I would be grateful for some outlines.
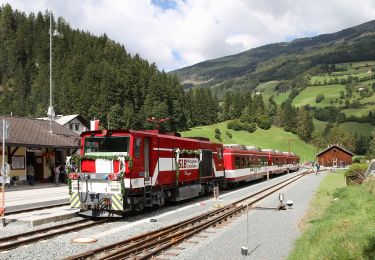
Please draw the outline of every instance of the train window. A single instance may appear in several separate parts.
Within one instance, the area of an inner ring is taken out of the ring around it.
[[[235,157],[235,164],[236,168],[240,168],[241,164],[240,157]]]
[[[140,155],[141,142],[141,138],[136,138],[134,144],[134,155],[135,157],[139,157]]]
[[[96,152],[104,153],[108,153],[119,152],[128,153],[129,151],[129,137],[120,136],[111,136],[109,137],[86,137],[84,141],[84,150],[85,154],[92,153],[98,153]]]

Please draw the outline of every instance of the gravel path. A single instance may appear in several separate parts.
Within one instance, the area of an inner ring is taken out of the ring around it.
[[[185,219],[213,209],[215,205],[229,203],[254,191],[269,185],[291,177],[291,174],[272,179],[268,182],[263,182],[232,191],[221,192],[219,202],[207,197],[193,200],[149,211],[139,215],[134,215],[116,222],[110,223],[76,232],[63,235],[44,241],[14,249],[7,252],[0,252],[0,259],[60,259],[122,240],[137,234],[147,232]],[[246,218],[238,218],[235,226],[233,222],[229,227],[218,230],[202,243],[196,245],[193,250],[188,248],[182,251],[176,259],[212,259],[214,253],[217,259],[237,259],[232,257],[238,255],[246,235]],[[292,233],[296,236],[298,232],[296,224],[305,211],[313,190],[320,182],[321,176],[307,176],[295,184],[297,191],[285,193],[287,199],[293,199],[296,203],[294,209],[281,212],[260,211],[249,213],[249,223],[259,222],[258,217],[252,220],[253,216],[257,216],[264,221],[264,225],[272,229],[269,225],[277,215],[280,222],[279,226],[284,227],[284,232]],[[0,229],[0,235],[8,234],[21,233],[31,229],[11,222],[6,228]],[[97,237],[98,242],[90,244],[73,244],[71,240],[78,237]],[[250,237],[262,238],[257,232],[264,233],[265,227],[259,229],[262,225],[254,228],[250,223],[251,229]],[[262,250],[268,250],[265,243],[264,243],[251,255],[255,255]],[[275,206],[277,201],[274,197],[267,205],[262,203],[262,206]],[[256,243],[253,239],[249,239],[249,248],[253,248]],[[286,229],[295,224],[295,231],[291,232]],[[158,222],[150,222],[151,218],[155,218]],[[286,243],[286,236],[282,235]],[[261,259],[265,259],[261,253]],[[272,251],[275,246],[271,245]],[[281,243],[277,243],[284,247]]]

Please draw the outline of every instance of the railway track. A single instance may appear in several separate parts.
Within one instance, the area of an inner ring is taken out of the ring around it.
[[[68,202],[64,202],[62,203],[57,203],[52,205],[48,205],[37,207],[26,208],[22,209],[9,211],[5,212],[5,216],[13,215],[18,214],[35,211],[47,209],[52,208],[66,206],[71,204]]]
[[[248,210],[256,203],[286,186],[296,181],[309,172],[305,172],[262,190],[228,205],[222,208],[216,209],[198,216],[154,231],[143,234],[93,250],[67,258],[67,260],[74,260],[91,258],[100,259],[122,259],[126,258],[131,259],[148,259],[161,254],[176,245],[211,227],[218,225],[237,215],[239,215]]]
[[[11,249],[19,246],[32,243],[41,240],[49,238],[69,232],[71,232],[90,227],[106,223],[108,220],[93,221],[88,219],[82,219],[76,221],[40,229],[20,234],[10,236],[6,237],[0,238],[0,251]]]

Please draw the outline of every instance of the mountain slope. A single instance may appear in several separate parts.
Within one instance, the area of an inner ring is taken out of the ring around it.
[[[375,48],[373,48],[375,41],[375,20],[331,34],[325,34],[314,37],[297,39],[291,42],[285,42],[267,45],[252,49],[238,54],[212,60],[205,61],[194,65],[171,72],[171,73],[176,74],[182,83],[193,85],[213,86],[219,84],[223,85],[227,82],[232,81],[230,85],[246,85],[251,88],[255,86],[259,81],[280,80],[284,80],[291,79],[317,65],[375,59]]]

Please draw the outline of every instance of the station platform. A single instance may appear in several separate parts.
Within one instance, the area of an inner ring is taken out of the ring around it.
[[[27,184],[23,184],[14,186],[14,185],[5,188],[5,213],[7,222],[13,222],[17,221],[22,222],[26,222],[31,226],[71,217],[71,215],[76,213],[68,209],[69,207],[64,208],[60,207],[45,209],[47,211],[33,211],[21,213],[16,213],[19,211],[51,206],[65,204],[69,203],[69,199],[68,188],[66,184],[57,185],[49,183],[36,183],[35,185],[31,186]],[[1,196],[0,201],[1,203]]]
[[[47,223],[56,221],[70,218],[75,216],[79,209],[73,209],[68,206],[61,206],[63,207],[49,208],[51,209],[40,210],[32,212],[28,212],[6,216],[5,218],[7,223],[25,224],[31,227],[41,225]]]

